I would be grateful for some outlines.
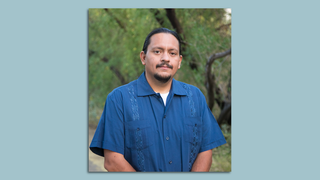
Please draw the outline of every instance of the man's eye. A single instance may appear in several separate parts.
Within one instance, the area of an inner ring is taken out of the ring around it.
[[[176,53],[171,53],[171,55],[176,55]]]
[[[155,54],[159,54],[161,52],[159,51],[154,51]]]

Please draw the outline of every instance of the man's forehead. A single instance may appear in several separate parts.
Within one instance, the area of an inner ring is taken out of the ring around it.
[[[150,46],[158,46],[163,43],[166,44],[171,44],[178,47],[176,48],[179,48],[179,42],[176,37],[169,33],[158,33],[151,36],[150,41],[149,47]]]

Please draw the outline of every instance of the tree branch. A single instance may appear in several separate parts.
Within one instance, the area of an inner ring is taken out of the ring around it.
[[[217,53],[214,54],[210,56],[207,62],[208,65],[209,63],[211,67],[211,65],[214,61],[215,60],[217,59],[225,56],[231,54],[231,48],[223,52]]]
[[[154,16],[159,24],[162,26],[160,27],[164,27],[164,19],[159,17],[160,11],[157,9],[150,9],[150,10],[154,15]]]
[[[118,18],[113,15],[111,11],[108,10],[110,9],[105,8],[104,10],[113,18],[114,18],[117,23],[120,27],[121,28],[126,32],[126,28],[125,27]]]
[[[215,86],[215,78],[214,74],[211,73],[211,67],[213,62],[217,59],[225,56],[231,54],[231,48],[223,52],[217,53],[214,54],[210,56],[206,64],[205,71],[205,78],[206,76],[205,82],[205,86],[207,90],[208,103],[208,107],[209,107],[211,111],[214,105],[215,96],[214,98]]]
[[[122,75],[120,71],[116,68],[114,66],[110,66],[110,71],[111,69],[114,73],[119,79],[122,84],[127,84],[128,83]],[[101,60],[104,62],[107,62],[105,63],[109,62],[109,59],[105,57],[104,56]]]

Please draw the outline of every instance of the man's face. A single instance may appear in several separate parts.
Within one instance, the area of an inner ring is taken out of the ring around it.
[[[164,83],[171,79],[180,67],[182,59],[182,55],[179,55],[179,42],[174,36],[169,33],[159,33],[153,35],[150,39],[150,43],[148,46],[146,55],[143,51],[140,54],[141,61],[144,66],[145,64],[145,69],[147,78],[151,80],[156,80]]]

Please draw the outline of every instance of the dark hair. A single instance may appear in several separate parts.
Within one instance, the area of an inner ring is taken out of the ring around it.
[[[154,34],[163,33],[169,33],[173,35],[178,40],[179,44],[179,53],[181,56],[181,39],[179,35],[174,31],[170,30],[166,28],[159,28],[155,29],[149,33],[145,40],[143,47],[143,49],[142,49],[146,55],[148,46],[150,43],[150,39]]]

